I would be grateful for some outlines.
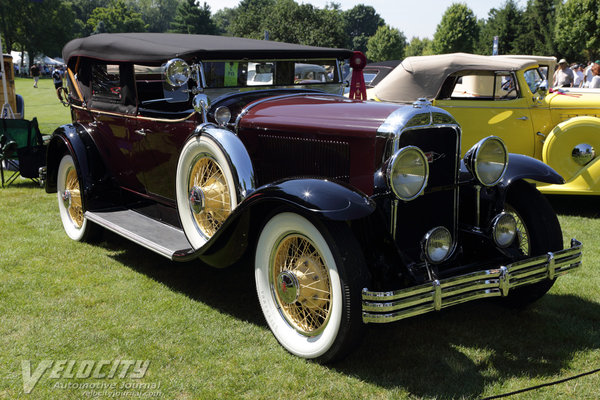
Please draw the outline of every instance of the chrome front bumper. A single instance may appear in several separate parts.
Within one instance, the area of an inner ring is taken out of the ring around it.
[[[532,284],[546,280],[551,280],[558,276],[563,275],[581,266],[583,244],[572,238],[570,248],[523,260],[493,269],[479,271],[446,279],[438,280],[417,286],[395,291],[381,292],[374,292],[364,288],[362,294],[363,322],[368,323],[387,323],[456,305],[477,299],[502,296],[507,296],[510,290],[517,287]]]

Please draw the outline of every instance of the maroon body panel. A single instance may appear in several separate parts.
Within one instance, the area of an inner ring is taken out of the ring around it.
[[[376,142],[377,130],[389,115],[398,108],[398,105],[350,100],[342,97],[317,95],[301,95],[260,101],[248,107],[249,111],[239,120],[238,131],[240,139],[245,143],[255,166],[260,166],[257,172],[258,185],[289,176],[287,172],[308,176],[312,175],[345,181],[368,195],[373,195],[373,178],[376,167]]]

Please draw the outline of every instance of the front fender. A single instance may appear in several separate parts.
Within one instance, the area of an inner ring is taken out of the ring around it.
[[[242,256],[260,233],[259,231],[266,219],[278,208],[283,207],[294,210],[301,214],[334,221],[350,221],[365,217],[373,213],[376,207],[374,202],[367,196],[346,185],[322,179],[301,178],[284,180],[263,186],[258,188],[242,202],[238,206],[219,230],[204,246],[193,253],[185,256],[190,258],[199,257],[209,265],[220,267],[230,265]]]
[[[258,188],[244,203],[246,207],[251,207],[258,203],[268,201],[288,205],[301,210],[307,213],[314,214],[326,219],[340,221],[355,220],[370,215],[375,209],[375,204],[369,197],[358,191],[343,184],[321,179],[288,179]]]
[[[531,157],[519,154],[510,153],[507,169],[503,178],[499,183],[500,186],[507,187],[518,180],[527,179],[550,184],[563,184],[564,180],[560,175],[549,166],[538,160]]]

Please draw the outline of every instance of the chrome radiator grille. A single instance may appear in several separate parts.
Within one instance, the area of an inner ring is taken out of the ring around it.
[[[414,200],[407,202],[400,202],[396,208],[396,227],[392,228],[395,239],[407,252],[407,254],[417,261],[420,253],[419,243],[427,231],[437,226],[446,226],[456,239],[458,211],[458,180],[460,142],[458,133],[454,128],[448,127],[410,130],[402,132],[399,139],[399,148],[411,145],[419,147],[429,158],[429,178],[427,187],[423,195]]]

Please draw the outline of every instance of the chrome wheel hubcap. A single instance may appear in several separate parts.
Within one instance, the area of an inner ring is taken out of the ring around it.
[[[200,214],[204,210],[205,206],[205,196],[203,191],[199,186],[194,186],[190,191],[189,198],[190,206],[192,210],[195,214]]]

